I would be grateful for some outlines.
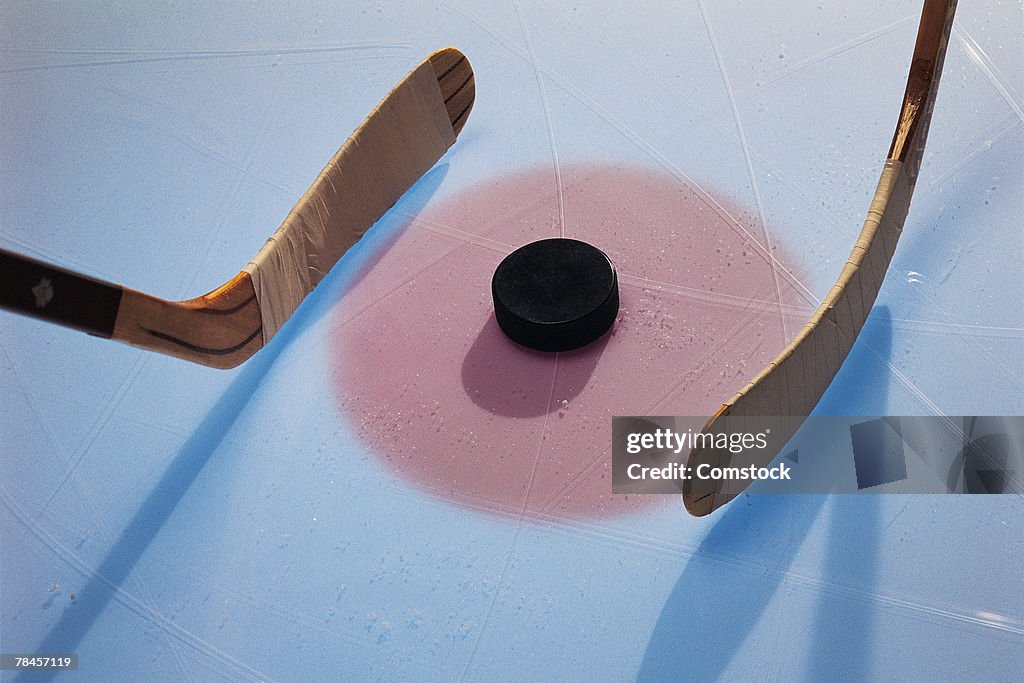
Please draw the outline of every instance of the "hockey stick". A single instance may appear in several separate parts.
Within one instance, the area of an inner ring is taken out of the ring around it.
[[[212,367],[229,368],[240,364],[265,345],[344,253],[445,153],[462,130],[476,97],[473,70],[462,52],[447,47],[431,55],[399,82],[343,145],[256,256],[238,275],[208,294],[185,301],[168,301],[0,249],[0,306],[16,312]]]
[[[925,0],[900,117],[884,168],[866,220],[852,252],[836,282],[808,322],[782,352],[714,415],[704,427],[703,433],[719,432],[728,417],[740,424],[752,424],[743,419],[782,415],[790,419],[771,420],[773,447],[757,453],[753,460],[743,460],[761,467],[771,462],[813,409],[834,378],[853,345],[876,298],[903,227],[919,171],[956,6],[956,0]],[[703,516],[724,505],[746,488],[747,482],[686,479],[682,487],[685,507],[694,516]],[[729,452],[708,448],[695,448],[689,453],[687,465],[693,473],[702,464],[717,466],[728,464]]]

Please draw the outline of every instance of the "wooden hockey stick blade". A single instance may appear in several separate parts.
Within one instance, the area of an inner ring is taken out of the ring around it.
[[[722,427],[725,418],[789,417],[794,419],[772,421],[772,443],[778,444],[753,456],[747,451],[742,464],[768,465],[812,411],[836,375],[852,347],[877,296],[905,222],[921,162],[957,0],[925,0],[905,94],[896,132],[862,231],[834,286],[809,320],[785,349],[712,417],[703,428],[706,434]],[[696,516],[707,515],[739,494],[747,485],[741,482],[692,479],[683,481],[683,498],[687,511]],[[687,465],[695,472],[700,464],[728,465],[729,454],[716,449],[696,448],[689,453]]]
[[[185,301],[168,301],[0,249],[0,306],[9,310],[212,367],[231,368],[248,359],[271,338],[344,253],[445,153],[462,130],[475,100],[474,74],[466,56],[452,47],[433,53],[396,85],[342,146],[249,265],[228,282],[205,295]]]

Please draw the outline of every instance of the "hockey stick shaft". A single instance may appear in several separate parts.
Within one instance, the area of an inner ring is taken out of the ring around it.
[[[0,305],[12,311],[105,338],[111,338],[122,296],[122,287],[92,278],[5,250],[0,249]]]

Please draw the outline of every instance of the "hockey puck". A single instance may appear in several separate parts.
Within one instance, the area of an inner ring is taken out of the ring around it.
[[[599,338],[610,329],[616,318],[619,306],[618,282],[614,266],[604,252],[589,244],[575,239],[553,238],[530,243],[509,254],[498,266],[492,278],[492,293],[496,321],[507,337],[522,346],[548,352],[565,351],[581,347]]]

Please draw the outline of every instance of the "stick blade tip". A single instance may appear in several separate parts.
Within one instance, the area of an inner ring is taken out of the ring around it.
[[[466,122],[475,100],[475,80],[473,70],[466,56],[455,47],[447,47],[433,53],[429,58],[431,64],[437,77],[438,83],[455,135],[459,135]]]

